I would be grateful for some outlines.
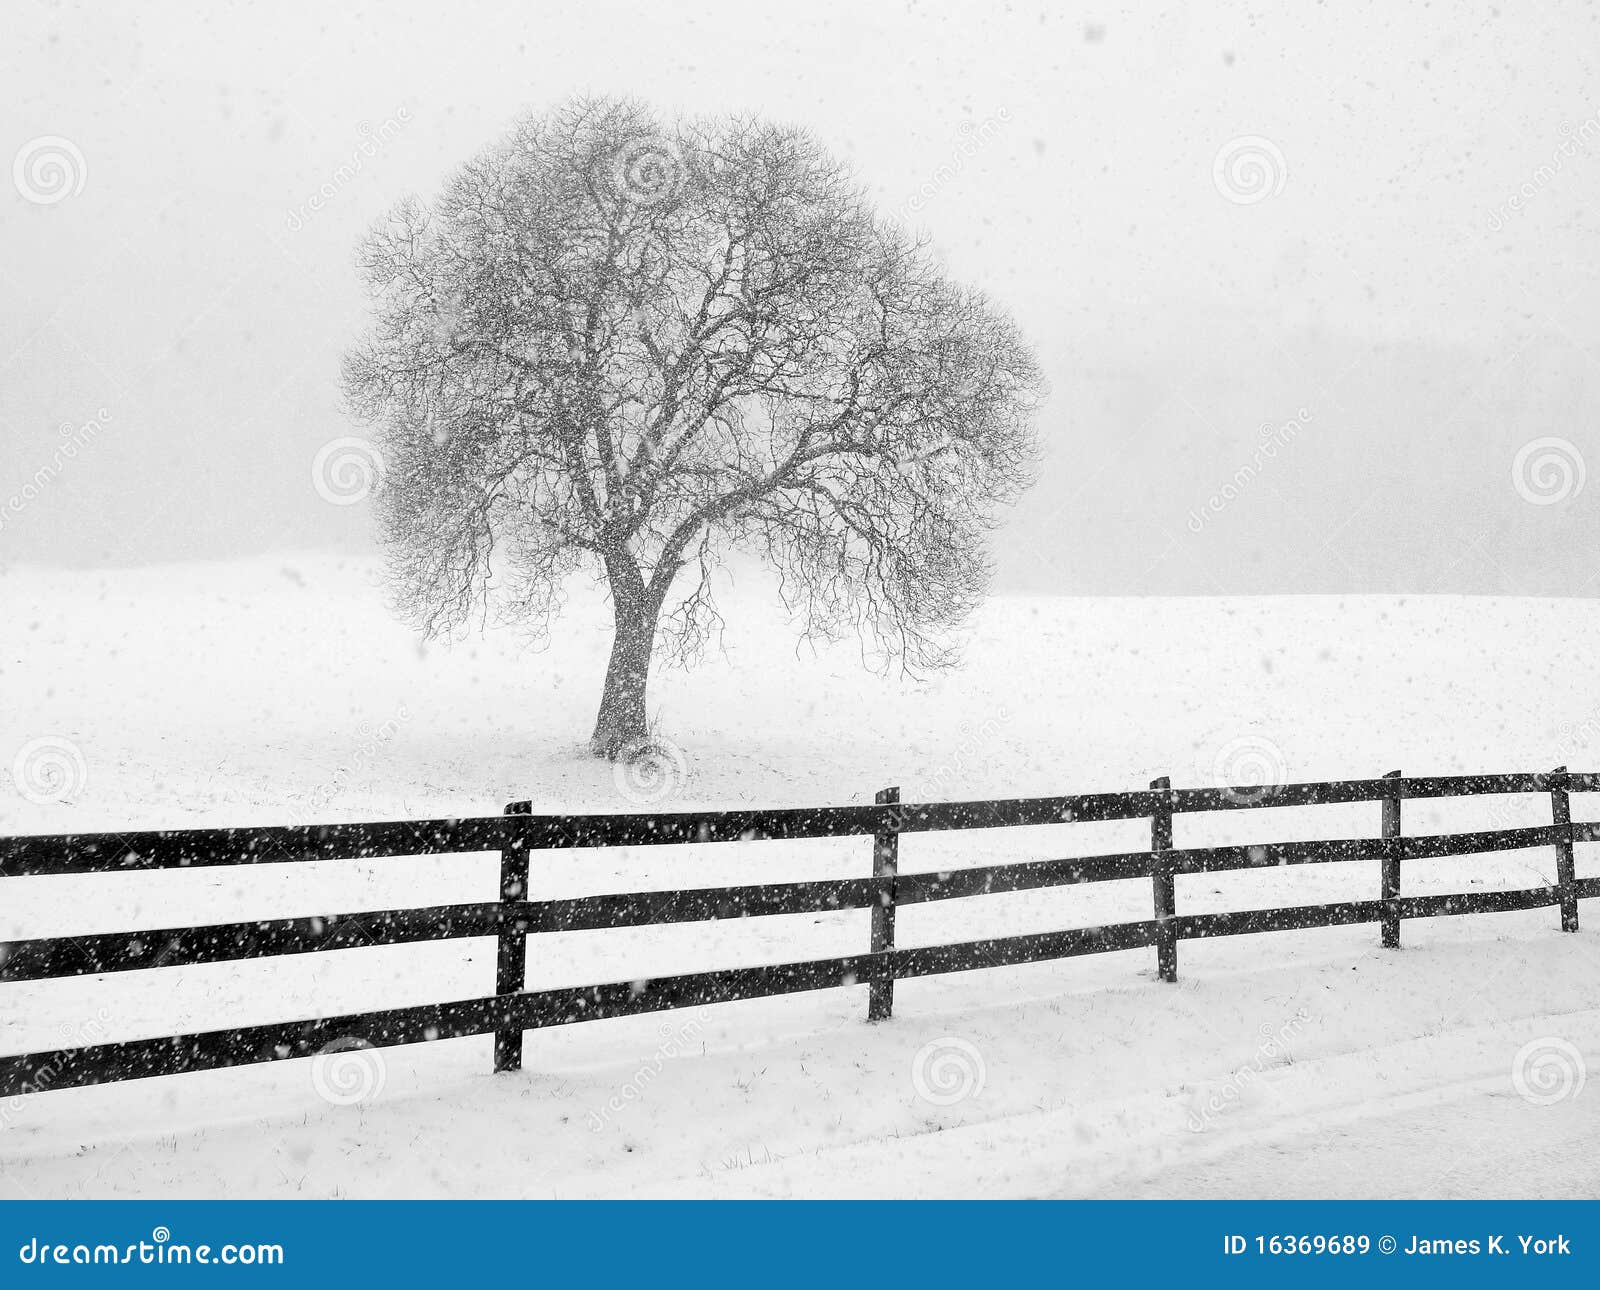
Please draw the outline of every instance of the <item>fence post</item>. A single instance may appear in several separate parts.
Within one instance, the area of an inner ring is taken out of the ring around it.
[[[1397,784],[1393,794],[1382,799],[1382,836],[1388,845],[1381,863],[1381,894],[1383,903],[1381,943],[1384,948],[1397,949],[1400,945],[1400,931],[1401,847],[1402,823],[1400,790]],[[1382,778],[1400,780],[1402,773],[1399,769],[1386,773]]]
[[[873,876],[878,880],[875,899],[871,907],[871,952],[876,953],[893,950],[896,900],[896,879],[898,860],[898,813],[893,813],[889,829],[877,831],[874,839]],[[888,1019],[893,1013],[894,977],[886,970],[885,975],[873,979],[869,987],[869,1021]],[[880,790],[874,799],[878,805],[899,805],[901,792],[897,787]]]
[[[1561,914],[1561,927],[1563,932],[1577,932],[1579,928],[1573,833],[1570,811],[1568,767],[1562,766],[1553,771],[1550,779],[1553,821],[1559,832],[1556,843],[1557,875]]]
[[[1155,917],[1157,925],[1158,975],[1161,981],[1171,983],[1177,980],[1177,939],[1175,917],[1175,880],[1170,853],[1173,845],[1172,807],[1170,793],[1170,777],[1161,777],[1151,782],[1150,788],[1160,794],[1151,816],[1152,879]]]
[[[505,915],[504,904],[527,901],[530,861],[529,850],[521,839],[510,839],[501,852],[500,897],[502,912],[497,951],[496,994],[502,996],[523,992],[526,982],[526,925]],[[522,1065],[524,1031],[519,1028],[495,1031],[493,1072],[519,1071]],[[531,813],[531,802],[508,805],[504,810],[507,816]]]

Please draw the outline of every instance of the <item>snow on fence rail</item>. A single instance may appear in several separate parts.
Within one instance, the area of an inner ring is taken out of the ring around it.
[[[883,790],[871,806],[658,814],[533,815],[529,803],[513,803],[501,817],[318,826],[183,830],[0,838],[0,878],[491,851],[501,852],[502,899],[483,903],[23,941],[0,948],[0,983],[473,937],[498,937],[496,995],[469,1000],[0,1057],[0,1096],[311,1056],[332,1041],[388,1046],[493,1033],[496,1071],[519,1069],[525,1030],[655,1011],[860,984],[870,986],[869,1020],[890,1016],[896,979],[1154,946],[1161,980],[1176,981],[1179,940],[1377,921],[1384,946],[1398,946],[1402,919],[1560,906],[1562,931],[1578,930],[1578,900],[1600,896],[1600,879],[1575,877],[1574,843],[1600,840],[1600,824],[1571,821],[1569,793],[1600,792],[1600,774],[1544,774],[1371,779],[1239,788],[1172,789],[1164,778],[1143,791],[1029,799],[902,805],[896,789]],[[526,937],[538,933],[843,910],[871,909],[870,948],[860,955],[526,992]],[[528,900],[531,852],[560,848],[849,837],[874,838],[871,877]],[[1153,881],[1153,919],[916,948],[894,948],[894,917],[897,906],[1054,886],[1146,877]],[[1150,849],[1109,855],[996,864],[932,873],[898,873],[898,838],[908,833],[1147,818],[1152,822]],[[1183,916],[1175,907],[1176,876],[1273,866],[1367,860],[1379,863],[1379,896],[1372,900]],[[1383,803],[1381,836],[1322,841],[1174,848],[1173,814],[1366,801]],[[1554,845],[1559,876],[1553,888],[1402,897],[1403,861]],[[1401,803],[1408,799],[1548,792],[1551,825],[1411,837],[1401,833]]]

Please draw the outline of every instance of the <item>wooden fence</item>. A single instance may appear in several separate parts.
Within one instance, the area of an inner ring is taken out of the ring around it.
[[[0,1096],[310,1056],[335,1040],[386,1046],[493,1033],[495,1070],[518,1070],[528,1029],[713,1003],[867,984],[870,1020],[889,1017],[897,979],[1153,946],[1161,980],[1175,981],[1180,940],[1373,922],[1381,924],[1382,945],[1398,947],[1403,919],[1559,906],[1562,931],[1578,930],[1578,900],[1600,895],[1600,879],[1575,877],[1574,843],[1600,840],[1600,823],[1573,823],[1568,794],[1600,791],[1600,774],[1570,774],[1563,768],[1547,774],[1374,779],[1255,787],[1172,789],[1164,778],[1143,791],[1031,799],[902,805],[897,790],[880,791],[873,806],[665,814],[533,815],[527,803],[512,804],[503,816],[414,822],[0,838],[0,878],[499,851],[502,894],[495,902],[22,941],[1,948],[0,983],[475,937],[498,938],[496,994],[468,1000],[0,1057]],[[526,992],[526,937],[543,932],[614,928],[870,908],[870,946],[860,955]],[[528,900],[531,853],[574,847],[679,845],[855,836],[874,839],[869,877]],[[1147,920],[913,948],[895,948],[895,912],[900,906],[1063,885],[1150,878],[1154,916]],[[1149,818],[1150,848],[1117,854],[984,865],[932,873],[898,872],[899,839],[904,834]],[[1374,861],[1380,870],[1373,899],[1262,910],[1185,915],[1176,908],[1176,876],[1303,864]],[[1174,814],[1368,802],[1382,803],[1379,836],[1186,848],[1173,847]],[[1546,846],[1557,851],[1557,883],[1530,889],[1403,897],[1403,861]],[[1405,837],[1400,806],[1406,800],[1527,793],[1549,794],[1552,818],[1549,825]]]

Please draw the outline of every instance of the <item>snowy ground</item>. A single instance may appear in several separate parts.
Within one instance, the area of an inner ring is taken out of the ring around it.
[[[1582,1086],[1600,1051],[1600,913],[1589,902],[1582,934],[1562,937],[1554,909],[1407,924],[1401,953],[1376,950],[1377,928],[1355,927],[1183,944],[1178,986],[1156,983],[1150,950],[900,983],[894,1021],[869,1028],[859,988],[531,1034],[522,1075],[490,1077],[487,1039],[65,1092],[0,1103],[0,1195],[812,1195],[1595,1194],[1600,1092]],[[542,655],[503,632],[423,651],[385,613],[369,564],[312,559],[127,572],[0,574],[0,768],[41,737],[69,741],[84,772],[65,803],[28,800],[0,776],[0,831],[494,814],[514,797],[559,809],[846,803],[897,783],[908,800],[1025,795],[1234,780],[1600,767],[1600,670],[1584,666],[1600,613],[1590,602],[1397,598],[1107,601],[999,597],[979,617],[966,670],[925,684],[865,676],[852,646],[798,652],[773,602],[750,577],[730,590],[728,660],[659,678],[651,694],[662,732],[683,749],[682,773],[632,778],[581,753],[606,642],[604,609],[580,595],[571,633]],[[0,1053],[401,1005],[491,992],[493,944],[465,941],[0,987]],[[489,899],[497,862],[481,855],[0,882],[0,940]],[[861,951],[866,914],[541,936],[530,943],[529,986],[572,984]],[[534,896],[867,873],[866,843],[845,841],[541,855]],[[1149,884],[1134,881],[902,910],[901,945],[1149,917]],[[1133,822],[907,838],[905,870],[1143,846],[1147,827]],[[1376,895],[1377,874],[1363,865],[1180,879],[1179,911],[1257,907]],[[1375,834],[1375,804],[1178,820],[1178,843]],[[1554,876],[1549,852],[1407,865],[1408,892],[1530,886]],[[1547,823],[1549,802],[1531,798],[1407,804],[1408,832]],[[1600,800],[1577,799],[1577,818],[1600,818]],[[1587,845],[1578,872],[1600,872]]]

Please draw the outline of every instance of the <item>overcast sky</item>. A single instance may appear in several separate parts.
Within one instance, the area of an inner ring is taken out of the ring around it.
[[[361,433],[340,412],[337,360],[364,323],[352,252],[359,234],[401,195],[424,194],[519,115],[575,92],[630,93],[671,109],[751,111],[807,126],[852,163],[884,209],[928,230],[956,274],[1010,306],[1036,345],[1053,389],[1041,426],[1046,452],[1039,484],[998,537],[1002,585],[1069,592],[1452,591],[1593,595],[1600,586],[1600,439],[1595,436],[1600,376],[1600,24],[1593,4],[1074,5],[869,3],[478,4],[138,6],[7,4],[0,65],[0,242],[0,563],[136,564],[322,548],[372,550],[366,507],[329,505],[312,485],[312,462],[330,439]]]

